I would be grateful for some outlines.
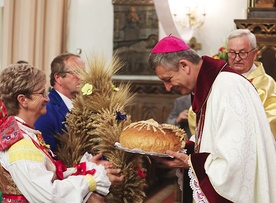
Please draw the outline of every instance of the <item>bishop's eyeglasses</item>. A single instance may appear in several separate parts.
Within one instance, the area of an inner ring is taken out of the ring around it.
[[[248,54],[254,50],[256,49],[254,48],[250,50],[251,51],[245,52],[244,51],[238,52],[233,51],[227,52],[227,54],[228,58],[233,59],[235,59],[237,55],[242,59],[245,59],[248,55]]]

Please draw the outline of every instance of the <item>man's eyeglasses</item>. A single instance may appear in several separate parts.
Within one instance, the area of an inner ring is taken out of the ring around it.
[[[66,74],[70,74],[74,76],[76,76],[76,71],[72,71],[67,70],[58,72],[60,74],[64,74],[63,76],[67,75]]]
[[[32,92],[32,94],[40,94],[41,95],[45,98],[49,97],[47,96],[49,95],[45,92],[47,91],[42,91],[44,92]]]
[[[248,55],[248,54],[254,50],[256,49],[254,48],[249,51],[247,52],[242,51],[240,52],[233,52],[235,51],[227,52],[227,54],[228,58],[233,59],[235,59],[237,55],[242,59],[245,59]]]

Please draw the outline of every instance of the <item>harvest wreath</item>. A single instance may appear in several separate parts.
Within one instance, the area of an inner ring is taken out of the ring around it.
[[[115,203],[132,203],[142,202],[145,197],[145,191],[146,183],[143,165],[143,160],[141,155],[128,153],[115,148],[114,143],[118,142],[121,133],[124,128],[131,123],[130,115],[125,115],[124,109],[133,102],[134,95],[130,93],[130,84],[121,84],[115,87],[112,81],[112,77],[122,66],[121,62],[115,57],[107,64],[104,58],[95,56],[89,59],[87,70],[77,73],[81,80],[81,92],[73,101],[73,108],[71,112],[67,114],[66,121],[66,132],[59,138],[61,143],[58,153],[58,158],[64,161],[67,166],[72,166],[79,161],[82,155],[86,152],[94,154],[101,152],[109,161],[113,162],[114,168],[120,168],[125,177],[123,183],[110,188],[110,192],[106,197],[105,201]]]

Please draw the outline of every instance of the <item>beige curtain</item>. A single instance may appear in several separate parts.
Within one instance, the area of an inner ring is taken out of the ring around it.
[[[67,10],[67,0],[5,0],[4,3],[2,37],[2,68],[19,60],[25,60],[36,67],[45,71],[47,78],[50,74],[50,64],[54,57],[66,50],[65,44],[66,40]]]

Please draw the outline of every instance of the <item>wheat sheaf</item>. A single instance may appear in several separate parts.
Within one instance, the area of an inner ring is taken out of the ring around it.
[[[147,186],[145,178],[139,172],[144,171],[143,164],[143,160],[141,155],[129,153],[116,149],[114,144],[119,141],[119,137],[123,129],[131,123],[131,117],[125,112],[125,108],[133,103],[134,96],[130,91],[130,84],[125,84],[121,83],[116,86],[113,84],[112,77],[123,65],[115,55],[109,63],[103,57],[93,56],[88,59],[86,70],[78,73],[81,80],[82,91],[78,95],[73,101],[73,109],[66,115],[66,132],[59,138],[61,143],[58,152],[59,159],[63,160],[67,166],[72,166],[80,161],[80,159],[85,152],[89,152],[93,154],[100,152],[110,161],[113,163],[114,168],[121,168],[121,173],[125,175],[124,181],[119,185],[110,186],[110,192],[105,198],[105,202],[110,203],[141,203],[145,197],[144,191]],[[123,119],[118,118],[123,117]]]

